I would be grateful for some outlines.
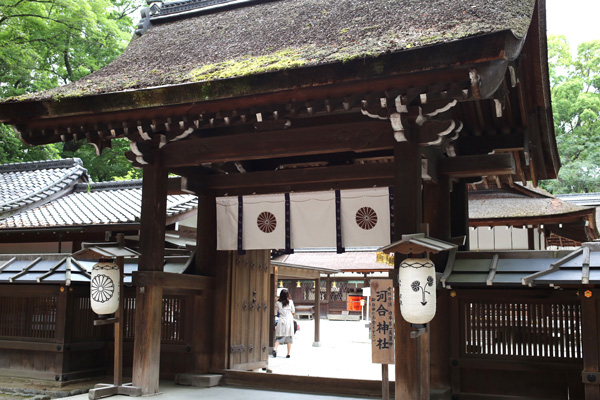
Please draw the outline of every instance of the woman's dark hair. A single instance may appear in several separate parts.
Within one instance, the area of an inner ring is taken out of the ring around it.
[[[280,292],[279,299],[278,299],[282,304],[284,307],[288,305],[289,303],[289,298],[288,300],[289,295],[288,291],[285,289]]]

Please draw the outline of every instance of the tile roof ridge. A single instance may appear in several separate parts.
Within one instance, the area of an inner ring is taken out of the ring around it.
[[[176,0],[170,1],[148,0],[149,7],[144,8],[140,11],[142,17],[135,32],[139,36],[143,35],[153,23],[169,21],[176,18],[184,18],[195,15],[202,12],[207,13],[213,13],[228,8],[246,5],[248,2],[249,4],[275,0]]]
[[[114,190],[135,189],[142,189],[142,182],[141,178],[136,180],[112,181],[99,182],[93,183],[82,183],[75,185],[74,189],[74,193],[92,191]]]
[[[83,179],[88,179],[87,174],[87,169],[83,168],[82,164],[80,159],[67,159],[72,161],[77,160],[80,162],[72,163],[64,174],[46,185],[33,192],[29,193],[25,196],[4,203],[0,203],[0,207],[4,208],[3,213],[7,212],[7,211],[21,208],[27,204],[32,205],[37,203],[53,194],[62,191],[67,190],[68,187],[75,186],[74,182],[83,177]],[[51,193],[41,197],[40,194],[49,192]],[[34,169],[38,170],[39,168]]]
[[[34,170],[45,169],[70,168],[74,166],[78,166],[83,167],[83,163],[81,159],[77,158],[67,158],[64,159],[32,161],[16,163],[12,163],[0,164],[0,173],[9,172],[36,171]]]

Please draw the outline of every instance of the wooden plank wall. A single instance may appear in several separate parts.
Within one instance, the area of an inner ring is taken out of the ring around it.
[[[7,376],[64,382],[94,376],[105,376],[112,373],[113,360],[112,325],[93,326],[96,316],[91,309],[88,286],[62,287],[58,285],[36,285],[16,287],[5,285],[0,292],[0,376]],[[193,371],[194,332],[192,323],[195,307],[203,306],[198,294],[174,294],[167,291],[164,296],[161,317],[161,355],[160,366],[161,378],[173,378],[175,374]],[[126,376],[131,376],[132,368],[135,315],[135,294],[132,288],[127,288],[125,294],[124,364]]]

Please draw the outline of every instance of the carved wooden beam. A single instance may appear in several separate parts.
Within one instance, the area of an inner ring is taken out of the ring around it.
[[[232,161],[266,159],[276,157],[285,157],[315,154],[324,154],[348,151],[359,152],[389,149],[393,148],[394,142],[391,129],[388,123],[376,121],[367,121],[360,123],[327,125],[316,127],[289,129],[278,131],[261,132],[224,136],[200,138],[190,138],[180,141],[168,143],[160,149],[160,155],[163,166],[167,168],[173,168],[187,166],[197,166],[207,163]]]
[[[183,180],[185,191],[199,194],[208,192],[218,195],[242,195],[251,194],[282,193],[295,191],[342,189],[360,188],[378,186],[388,186],[392,184],[393,176],[393,163],[374,163],[342,166],[322,167],[244,173],[244,174],[209,175],[201,177],[189,176]]]

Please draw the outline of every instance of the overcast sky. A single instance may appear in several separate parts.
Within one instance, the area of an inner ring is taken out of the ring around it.
[[[600,40],[600,0],[547,0],[546,6],[547,12],[547,33],[557,35],[561,34],[566,36],[573,51],[579,43],[596,39]]]

